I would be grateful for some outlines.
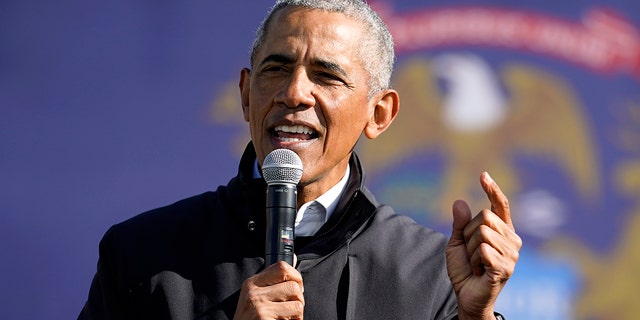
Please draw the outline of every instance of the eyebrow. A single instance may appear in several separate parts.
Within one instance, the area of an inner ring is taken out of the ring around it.
[[[260,65],[263,65],[267,63],[273,62],[277,63],[288,64],[293,63],[295,59],[291,56],[284,54],[271,54],[263,59]],[[317,59],[313,61],[313,64],[317,65],[323,68],[340,74],[347,77],[346,71],[339,65],[335,63],[329,61]]]
[[[286,64],[291,63],[294,61],[293,57],[287,55],[281,54],[271,54],[263,59],[259,65],[263,65],[270,62],[282,63]]]
[[[317,60],[313,62],[323,68],[324,68],[340,74],[344,76],[345,77],[347,77],[347,74],[345,70],[337,64],[332,62],[321,60]]]

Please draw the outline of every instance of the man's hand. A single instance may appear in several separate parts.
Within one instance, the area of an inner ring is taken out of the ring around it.
[[[302,276],[296,269],[285,262],[278,262],[268,267],[261,272],[245,280],[242,287],[234,319],[238,320],[243,319],[303,319],[304,300]]]
[[[522,241],[516,233],[512,223],[508,199],[489,175],[485,171],[480,178],[481,185],[488,197],[491,204],[491,210],[484,209],[472,219],[471,211],[466,202],[459,200],[453,204],[453,227],[452,234],[447,246],[446,255],[448,273],[457,297],[458,305],[459,319],[494,319],[493,310],[498,295],[512,274],[519,256],[518,252],[522,245]]]

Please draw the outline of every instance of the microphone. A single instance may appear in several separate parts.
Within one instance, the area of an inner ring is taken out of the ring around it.
[[[266,218],[265,267],[283,260],[293,266],[294,242],[294,226],[296,214],[297,194],[296,186],[301,178],[303,170],[302,161],[296,153],[288,149],[275,149],[266,156],[262,168],[263,176],[267,184],[266,209]]]

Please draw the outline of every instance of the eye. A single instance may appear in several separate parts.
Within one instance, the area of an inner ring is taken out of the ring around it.
[[[262,70],[263,73],[284,73],[288,72],[287,68],[281,65],[272,65],[268,66],[265,66]]]
[[[341,80],[338,77],[330,73],[326,72],[320,72],[318,75],[321,77],[329,79]]]
[[[323,81],[327,82],[334,83],[338,82],[344,84],[346,83],[342,78],[332,73],[328,72],[318,72],[317,74],[316,72],[316,77],[321,81]]]

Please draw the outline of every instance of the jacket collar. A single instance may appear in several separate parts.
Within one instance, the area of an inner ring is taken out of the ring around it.
[[[296,252],[300,260],[313,259],[321,258],[337,250],[347,244],[361,233],[365,224],[374,214],[376,209],[379,205],[373,196],[364,185],[364,171],[356,153],[351,154],[350,162],[351,170],[349,179],[344,191],[341,195],[334,213],[330,218],[314,236],[310,239],[308,244],[302,248],[296,248]]]
[[[350,158],[350,175],[345,189],[340,197],[333,215],[314,236],[307,240],[308,244],[301,248],[295,247],[299,259],[306,257],[312,259],[327,255],[348,243],[351,239],[359,234],[364,224],[374,213],[379,204],[364,185],[364,171],[355,151]],[[240,162],[237,176],[229,182],[228,187],[230,208],[241,222],[248,226],[252,224],[258,234],[263,235],[266,225],[265,209],[266,197],[266,184],[263,178],[254,178],[253,173],[256,155],[252,141],[246,147]]]
[[[226,196],[228,200],[228,208],[238,220],[238,222],[246,226],[253,233],[257,233],[262,235],[266,227],[265,207],[266,201],[266,182],[261,178],[254,178],[253,173],[256,156],[252,141],[246,147],[241,158],[237,175],[228,184],[226,189],[228,193]]]

